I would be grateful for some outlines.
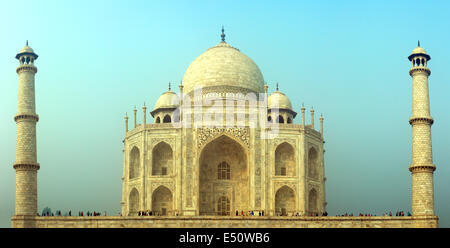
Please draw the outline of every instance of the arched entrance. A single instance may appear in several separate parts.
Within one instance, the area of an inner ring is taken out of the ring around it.
[[[163,186],[160,186],[153,192],[152,197],[152,211],[155,215],[159,215],[164,216],[169,214],[172,210],[172,195],[171,191],[167,188]]]
[[[129,167],[129,179],[133,179],[139,177],[140,165],[140,154],[139,150],[135,145],[130,152]]]
[[[275,212],[277,216],[283,216],[292,215],[295,210],[295,196],[294,192],[291,188],[287,186],[284,186],[277,190],[277,191],[275,195]]]
[[[294,148],[289,143],[285,142],[284,142],[277,147],[275,151],[275,175],[278,176],[295,176],[296,174],[295,165],[296,165]]]
[[[309,213],[314,215],[317,214],[318,214],[318,207],[317,200],[318,202],[317,191],[315,189],[311,189],[309,192],[308,201],[308,207]]]
[[[153,148],[152,153],[152,175],[168,175],[172,174],[173,157],[173,153],[172,149],[169,144],[168,144],[164,142],[160,142]]]
[[[131,216],[137,215],[139,210],[139,193],[136,188],[133,188],[130,193],[129,196],[129,211],[128,215]]]
[[[226,135],[222,135],[209,143],[203,148],[199,158],[199,215],[221,215],[236,211],[245,211],[249,210],[249,175],[247,163],[247,156],[246,151],[243,146],[236,141]]]
[[[311,147],[309,150],[308,155],[308,175],[309,177],[314,179],[318,179],[318,154],[315,148]]]

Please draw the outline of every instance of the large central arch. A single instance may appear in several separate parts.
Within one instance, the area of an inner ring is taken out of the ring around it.
[[[218,202],[222,199],[229,199],[230,214],[236,211],[245,211],[249,210],[249,169],[246,149],[239,143],[226,135],[222,135],[205,145],[200,154],[199,161],[199,215],[223,215],[223,211],[218,208]]]

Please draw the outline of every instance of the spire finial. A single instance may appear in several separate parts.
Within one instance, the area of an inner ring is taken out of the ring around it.
[[[225,35],[224,31],[224,27],[222,24],[222,35],[221,33],[222,42],[225,42]]]
[[[420,47],[420,40],[418,40],[418,47]]]
[[[168,86],[168,90],[171,91],[171,84],[169,80]]]
[[[279,91],[279,85],[277,81],[276,86],[276,91]]]

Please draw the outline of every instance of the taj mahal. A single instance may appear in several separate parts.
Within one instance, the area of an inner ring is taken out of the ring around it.
[[[412,115],[409,122],[412,127],[412,159],[409,169],[412,175],[412,216],[400,218],[389,216],[354,216],[350,217],[324,216],[326,210],[324,148],[324,119],[322,115],[318,118],[320,122],[315,124],[315,110],[301,107],[298,114],[288,97],[276,83],[275,90],[269,90],[262,73],[255,62],[238,49],[227,43],[223,27],[221,37],[218,44],[209,48],[189,65],[176,91],[169,83],[168,90],[159,97],[150,109],[144,104],[141,111],[134,107],[133,116],[124,116],[121,216],[78,217],[73,216],[37,217],[37,172],[40,166],[36,158],[36,124],[39,120],[35,107],[34,77],[37,72],[35,64],[38,56],[28,44],[16,55],[19,65],[16,70],[19,77],[18,111],[14,118],[17,124],[16,161],[13,166],[16,171],[16,191],[15,214],[12,218],[12,227],[229,227],[438,227],[438,219],[434,211],[434,190],[433,175],[435,168],[432,160],[431,127],[434,121],[430,114],[428,87],[428,77],[431,72],[427,65],[431,58],[419,44],[408,58],[411,62],[409,73],[412,78]],[[153,216],[139,216],[141,211],[151,211]],[[142,123],[137,123],[137,114],[142,115]],[[310,115],[310,121],[306,123],[306,115]]]

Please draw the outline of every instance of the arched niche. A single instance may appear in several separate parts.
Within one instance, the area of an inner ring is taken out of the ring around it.
[[[153,191],[152,198],[152,211],[155,215],[159,215],[163,216],[168,215],[172,212],[173,200],[172,193],[167,187],[163,186],[159,186],[156,190]]]
[[[278,145],[275,151],[275,175],[278,176],[295,176],[296,174],[296,167],[295,169],[296,162],[295,155],[295,151],[292,145],[286,142],[283,143],[279,145]]]
[[[171,116],[168,114],[166,114],[163,119],[163,123],[171,123]]]
[[[318,214],[318,196],[317,192],[314,188],[310,190],[308,194],[308,209],[309,213],[314,215],[317,214]]]
[[[140,153],[139,149],[135,146],[131,149],[129,157],[129,179],[133,179],[139,177],[140,173]]]
[[[139,193],[137,189],[135,188],[133,188],[130,193],[129,196],[129,202],[128,200],[129,206],[129,211],[128,215],[130,216],[134,216],[138,214],[139,208]]]
[[[287,186],[284,186],[277,190],[277,191],[275,195],[275,214],[278,216],[282,216],[293,215],[296,209],[295,206],[296,199],[295,195],[294,190]]]
[[[309,177],[314,179],[318,179],[319,174],[318,171],[318,153],[314,147],[311,147],[308,152],[308,175]]]
[[[155,176],[162,176],[169,175],[172,173],[173,167],[173,152],[171,146],[165,142],[160,142],[153,148],[152,153],[152,175]]]

